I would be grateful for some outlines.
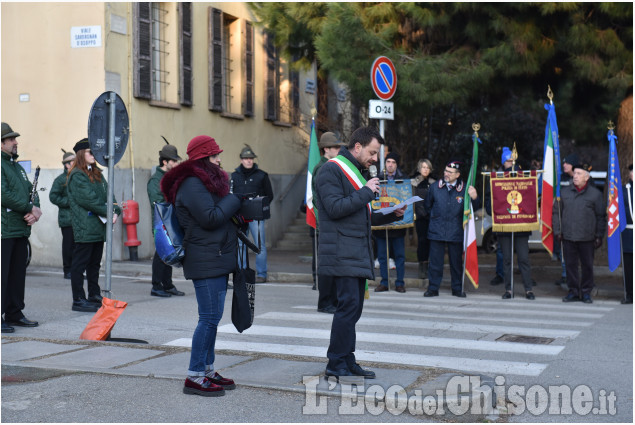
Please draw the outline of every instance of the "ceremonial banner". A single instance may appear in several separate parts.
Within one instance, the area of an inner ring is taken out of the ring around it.
[[[380,198],[371,202],[371,206],[372,210],[377,210],[381,208],[389,207],[400,204],[412,197],[412,186],[409,179],[395,181],[391,180],[380,183]],[[372,230],[383,229],[398,229],[412,227],[414,226],[414,219],[413,204],[407,206],[405,213],[401,220],[382,226],[373,226]]]
[[[513,177],[508,173],[500,173],[492,172],[490,178],[492,221],[492,230],[496,232],[507,232],[530,231],[539,229],[540,225],[537,206],[538,190],[536,171],[532,170],[530,175],[519,174],[519,176]]]
[[[619,164],[616,147],[617,139],[612,129],[608,131],[609,149],[609,168],[608,185],[607,226],[608,230],[607,237],[608,258],[609,270],[612,272],[618,268],[621,262],[621,233],[626,227],[626,215],[624,206],[621,203],[623,199],[622,194],[622,188]]]

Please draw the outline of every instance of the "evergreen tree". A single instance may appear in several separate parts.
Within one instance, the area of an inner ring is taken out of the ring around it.
[[[394,98],[396,119],[386,126],[386,140],[404,157],[406,171],[411,171],[420,156],[430,157],[438,170],[450,155],[463,152],[468,160],[472,122],[480,122],[485,143],[481,150],[482,163],[500,163],[498,147],[517,143],[521,159],[540,158],[544,132],[546,92],[548,83],[554,91],[562,140],[575,139],[578,145],[597,142],[609,119],[616,120],[620,102],[632,93],[632,3],[387,3],[258,3],[256,13],[266,26],[274,31],[277,41],[289,56],[298,52],[308,61],[317,60],[321,69],[348,86],[352,102],[362,106],[374,97],[369,79],[370,67],[374,58],[381,55],[391,58],[397,69],[398,87]]]

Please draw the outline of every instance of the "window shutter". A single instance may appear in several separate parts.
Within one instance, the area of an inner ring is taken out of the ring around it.
[[[300,86],[299,77],[299,71],[295,70],[290,70],[291,96],[291,104],[292,110],[290,116],[291,122],[296,125],[298,125],[300,116],[299,109],[300,97],[299,84]],[[299,57],[294,57],[293,62],[297,61]]]
[[[209,66],[209,109],[215,111],[222,111],[223,81],[222,57],[223,35],[223,14],[221,10],[209,7],[209,12]]]
[[[181,67],[180,72],[180,104],[187,105],[191,106],[193,104],[192,73],[192,3],[188,2],[184,2],[179,4],[181,30],[180,39],[180,63]]]
[[[150,3],[145,2],[143,3],[136,3],[135,12],[136,10],[134,48],[134,82],[133,86],[134,96],[140,98],[151,99],[152,95],[152,79],[151,54],[152,50],[151,37],[151,8]]]
[[[273,37],[270,33],[265,33],[266,63],[266,71],[265,82],[266,86],[265,91],[265,120],[276,121],[278,118],[278,105],[279,103],[277,85],[277,63],[276,50],[273,41]]]
[[[245,65],[244,90],[243,111],[243,115],[254,117],[254,40],[253,25],[249,22],[245,22],[245,48],[244,46],[245,56],[244,61]]]

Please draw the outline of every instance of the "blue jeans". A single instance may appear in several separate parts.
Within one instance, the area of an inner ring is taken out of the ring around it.
[[[405,248],[404,237],[400,237],[398,238],[390,238],[388,239],[393,249],[397,276],[395,283],[395,287],[404,286],[405,262]],[[388,262],[386,249],[387,241],[388,240],[377,237],[376,239],[378,258],[382,280],[381,278],[381,285],[388,286]]]
[[[256,272],[257,276],[265,278],[267,277],[267,255],[265,233],[265,221],[253,221],[249,223],[249,227],[245,234],[247,235],[251,234],[255,244],[258,245],[258,231],[260,234],[261,245],[260,247],[261,251],[256,258]],[[245,262],[248,249],[247,248],[243,251],[246,252],[240,262],[241,267],[244,267]],[[243,244],[239,239],[239,248],[243,250]]]
[[[215,357],[214,350],[218,324],[222,318],[227,288],[228,275],[218,277],[193,280],[198,306],[199,320],[193,336],[190,362],[188,373],[189,376],[204,376],[206,369],[212,369]]]

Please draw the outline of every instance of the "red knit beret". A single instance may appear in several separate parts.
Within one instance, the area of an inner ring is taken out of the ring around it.
[[[189,143],[187,149],[187,154],[190,160],[194,160],[207,157],[213,156],[223,152],[213,138],[209,136],[205,135],[200,135],[193,138]]]

